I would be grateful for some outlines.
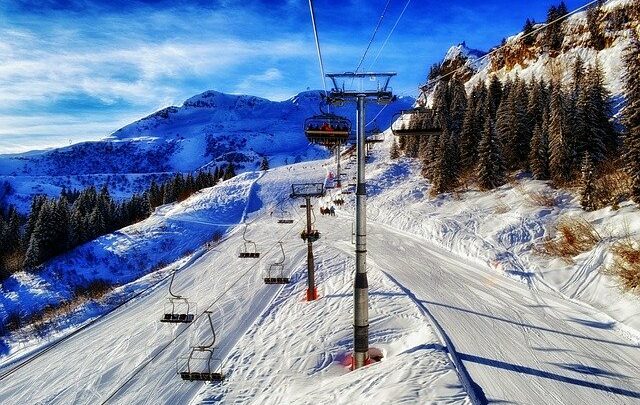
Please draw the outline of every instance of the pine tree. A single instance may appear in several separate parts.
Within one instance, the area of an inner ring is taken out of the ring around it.
[[[22,247],[24,251],[26,251],[30,242],[33,231],[35,228],[39,213],[42,207],[47,201],[47,197],[43,195],[35,195],[32,199],[30,210],[30,212],[25,229],[22,242]]]
[[[478,151],[478,165],[477,169],[478,183],[481,189],[486,190],[493,189],[505,183],[505,170],[500,143],[496,136],[494,124],[487,109],[487,117],[484,128]]]
[[[490,112],[493,119],[495,119],[499,107],[503,98],[503,91],[502,84],[498,78],[497,75],[493,75],[489,84],[487,97],[488,97]]]
[[[625,51],[624,58],[625,72],[624,76],[625,84],[625,89],[624,93],[626,104],[623,110],[623,119],[626,129],[625,140],[624,138],[626,152],[624,156],[625,164],[627,171],[631,178],[632,185],[630,190],[633,201],[640,205],[640,42],[637,37],[633,37],[629,46]]]
[[[532,46],[535,42],[535,35],[530,35],[534,30],[535,22],[534,20],[530,20],[528,17],[523,28],[523,43],[527,46]]]
[[[432,193],[437,194],[454,190],[458,183],[458,160],[456,148],[456,143],[452,134],[445,130],[440,136],[439,143],[431,172],[432,184],[433,184]]]
[[[537,123],[534,129],[531,144],[529,156],[529,164],[532,172],[535,179],[540,180],[547,180],[550,178],[549,169],[549,153],[548,128],[546,121],[543,124]]]
[[[596,3],[587,10],[587,26],[589,30],[590,36],[590,45],[595,49],[599,51],[605,48],[605,37],[600,25],[600,21],[602,16],[602,5],[604,4],[604,0],[600,0]]]
[[[584,210],[589,211],[597,210],[596,191],[594,182],[595,180],[595,170],[594,165],[589,153],[587,152],[584,156],[582,163],[581,172],[582,173],[580,186],[581,204]]]
[[[149,194],[148,192],[150,207],[155,208],[161,205],[162,205],[162,194],[160,188],[154,179],[151,184],[149,190]]]
[[[398,144],[394,136],[390,149],[390,158],[394,160],[399,158],[400,154],[400,152]]]
[[[236,176],[234,166],[232,162],[229,162],[226,168],[224,173],[223,180],[228,180]]]
[[[550,155],[549,164],[551,179],[558,185],[562,185],[569,181],[572,177],[571,168],[572,151],[570,150],[569,137],[567,125],[564,95],[560,86],[555,86],[553,92],[550,114],[549,131],[549,147]]]
[[[263,158],[260,165],[260,169],[261,171],[265,171],[269,170],[269,163],[266,157],[263,157]]]
[[[543,80],[537,81],[534,80],[531,84],[527,104],[527,114],[529,118],[529,122],[528,124],[530,128],[535,128],[536,124],[540,125],[542,123],[546,102],[547,104],[546,95],[546,88]]]
[[[563,1],[557,6],[551,6],[547,13],[547,19],[546,23],[549,24],[545,30],[545,43],[549,50],[554,51],[560,51],[564,37],[564,21],[554,22],[569,13]]]
[[[456,141],[459,139],[462,129],[465,114],[467,107],[467,96],[464,84],[463,82],[456,78],[450,81],[449,86],[449,92],[451,103],[449,108],[450,114],[450,130]]]

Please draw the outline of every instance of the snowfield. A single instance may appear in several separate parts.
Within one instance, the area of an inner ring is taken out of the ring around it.
[[[594,270],[583,272],[580,257],[572,267],[534,255],[529,246],[543,235],[549,218],[579,209],[568,193],[556,196],[561,203],[553,208],[532,206],[520,189],[509,185],[490,193],[465,192],[459,197],[428,198],[429,183],[412,175],[418,166],[405,160],[388,161],[389,140],[373,152],[369,170],[368,262],[370,293],[370,345],[385,354],[381,362],[350,373],[348,365],[352,334],[354,253],[351,238],[353,195],[343,195],[346,202],[335,217],[317,215],[316,224],[322,235],[315,247],[319,301],[304,302],[306,283],[305,246],[298,235],[303,226],[299,201],[284,204],[296,222],[291,225],[276,224],[279,203],[287,200],[290,182],[323,181],[331,161],[310,162],[277,168],[264,173],[249,173],[202,192],[181,203],[162,207],[151,218],[132,227],[146,230],[177,226],[183,236],[172,239],[173,244],[185,244],[195,251],[191,259],[180,262],[173,290],[197,303],[198,313],[195,323],[178,327],[158,322],[168,297],[168,267],[145,277],[148,289],[129,287],[131,301],[104,316],[95,313],[90,324],[67,338],[60,337],[81,326],[82,317],[57,336],[57,345],[39,340],[10,344],[12,352],[1,360],[2,403],[247,403],[263,404],[474,403],[508,402],[528,404],[550,403],[611,404],[640,403],[640,344],[634,322],[634,299],[609,286],[613,281]],[[215,356],[226,378],[222,383],[183,382],[176,373],[192,345],[205,344],[211,337],[203,310],[211,311],[217,339]],[[292,283],[285,286],[264,285],[262,278],[268,265],[281,259],[278,242],[283,242]],[[257,243],[261,259],[237,259],[244,229],[240,222],[249,223],[246,237]],[[229,230],[222,242],[211,250],[199,249],[215,227]],[[111,235],[123,252],[132,250],[122,235]],[[619,218],[596,211],[602,226]],[[635,208],[623,207],[628,219],[638,216]],[[523,180],[523,187],[547,187],[541,183]],[[320,205],[339,195],[333,189]],[[503,204],[514,210],[500,214]],[[354,166],[347,163],[348,179]],[[604,246],[593,249],[604,255]]]

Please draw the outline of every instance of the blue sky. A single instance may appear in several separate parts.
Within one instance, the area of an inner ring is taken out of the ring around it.
[[[1,0],[0,5],[0,154],[102,138],[122,126],[167,105],[180,105],[186,98],[209,89],[238,94],[251,94],[277,100],[286,99],[308,88],[316,89],[322,86],[313,40],[307,0],[170,0],[165,1],[137,0]],[[465,41],[471,47],[485,50],[499,43],[502,38],[519,32],[527,17],[544,20],[547,8],[557,1],[459,0],[411,0],[403,18],[372,68],[399,72],[392,84],[397,93],[414,94],[420,82],[424,81],[430,65],[440,60],[450,46]],[[355,69],[387,0],[315,0],[319,33],[327,71],[351,71]],[[407,0],[391,0],[384,20],[363,66],[369,68]],[[586,1],[568,0],[566,4],[570,10],[582,6]]]

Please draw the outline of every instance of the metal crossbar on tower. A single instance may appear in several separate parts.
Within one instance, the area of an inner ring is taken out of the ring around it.
[[[325,195],[324,183],[305,183],[303,184],[292,184],[292,189],[291,198],[305,198],[306,217],[307,221],[306,228],[301,235],[302,239],[307,242],[307,257],[308,279],[307,300],[310,301],[317,299],[317,289],[315,285],[315,268],[313,252],[313,242],[319,239],[319,232],[312,229],[312,222],[311,218],[312,214],[311,198],[316,197],[321,197]]]
[[[390,79],[397,73],[389,72],[347,72],[325,75],[333,82],[333,87],[328,96],[330,102],[335,105],[342,105],[349,101],[355,101],[357,105],[357,118],[356,122],[357,132],[356,142],[357,158],[356,211],[355,231],[356,235],[356,272],[354,284],[354,340],[353,369],[357,369],[367,364],[369,356],[368,331],[369,326],[368,317],[368,283],[366,269],[366,218],[365,147],[366,142],[365,127],[365,101],[372,100],[383,105],[391,104],[395,99],[389,86]],[[354,82],[359,84],[356,89],[348,89],[344,87],[347,81],[351,87]]]

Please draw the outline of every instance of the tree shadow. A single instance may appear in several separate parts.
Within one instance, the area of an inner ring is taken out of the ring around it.
[[[608,330],[613,329],[613,328],[615,324],[614,322],[601,322],[571,317],[569,321],[577,323],[583,325],[595,328]]]
[[[561,368],[583,374],[598,376],[610,377],[621,378],[625,379],[628,377],[621,374],[602,369],[597,367],[587,366],[583,364],[575,363],[549,363],[557,366]]]
[[[587,381],[562,375],[540,370],[525,366],[513,364],[501,361],[459,352],[457,354],[461,360],[474,363],[502,369],[541,378],[549,379],[565,383],[603,391],[614,394],[628,397],[640,399],[640,392],[633,391],[625,389]]]
[[[551,329],[535,325],[528,324],[508,319],[503,318],[493,315],[482,313],[468,309],[457,307],[452,305],[444,304],[426,300],[420,300],[420,302],[426,305],[432,305],[468,313],[498,321],[500,321],[526,328],[529,328],[543,331],[586,340],[591,341],[638,349],[640,347],[635,344],[630,344],[592,337],[585,336],[573,333],[560,331],[555,329]]]

